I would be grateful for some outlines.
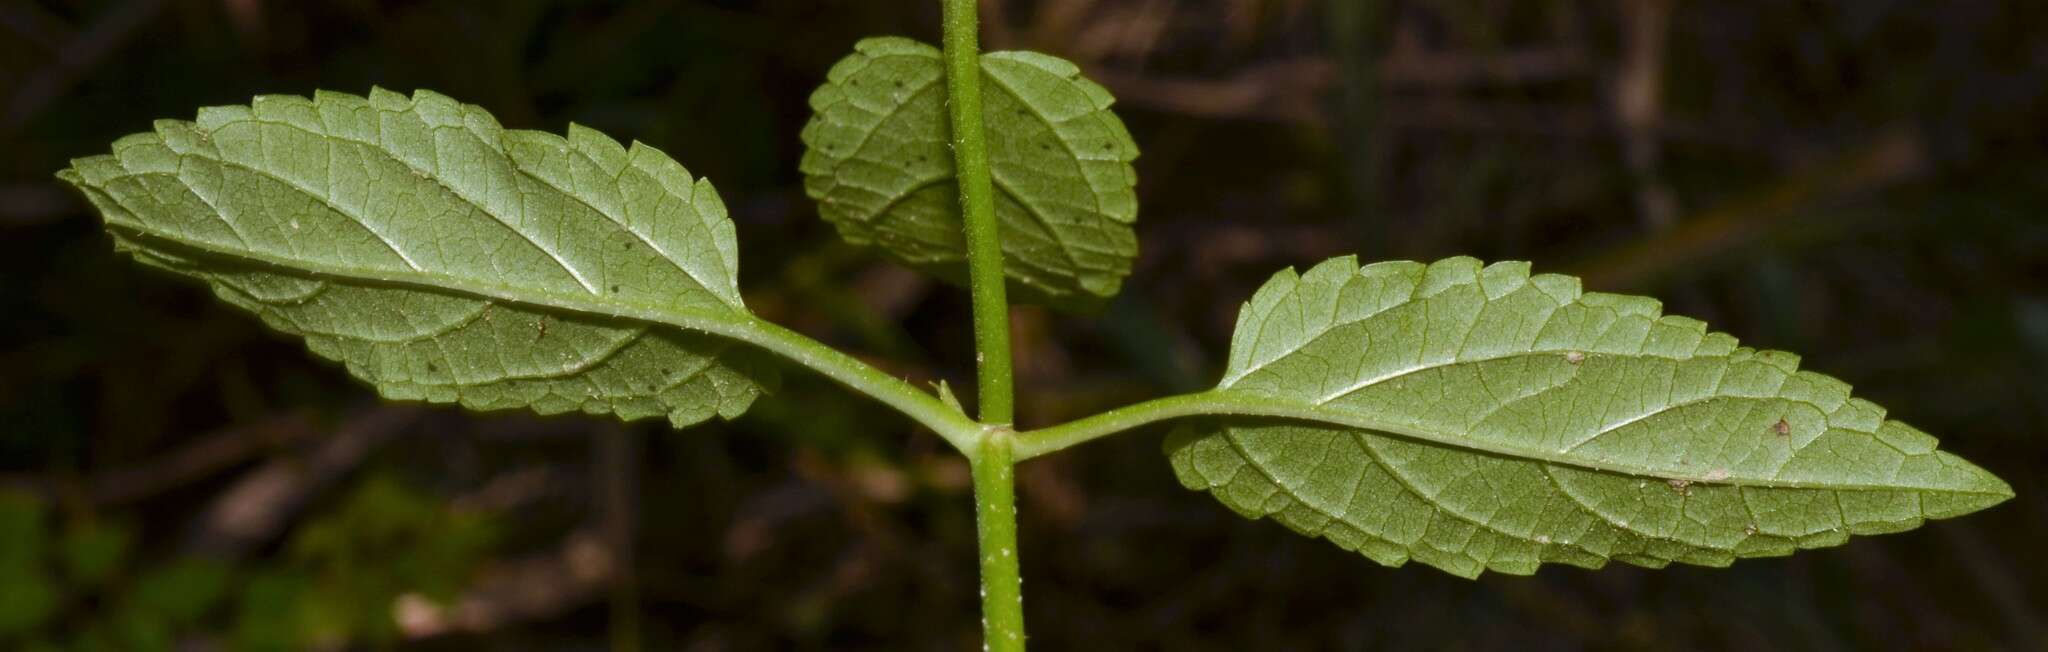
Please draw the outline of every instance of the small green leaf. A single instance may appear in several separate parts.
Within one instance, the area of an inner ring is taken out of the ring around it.
[[[982,55],[984,117],[1006,273],[1018,299],[1069,308],[1088,308],[1117,293],[1137,254],[1135,175],[1131,163],[1139,153],[1119,119],[1108,109],[1113,98],[1066,60],[1031,52],[996,52]],[[854,54],[836,64],[810,101],[815,114],[801,135],[808,148],[801,164],[808,194],[819,203],[820,213],[851,243],[878,248],[900,261],[954,283],[965,284],[965,246],[949,142],[941,51],[905,38],[883,37],[860,41]]]
[[[1662,315],[1656,300],[1582,291],[1574,277],[1529,274],[1527,263],[1482,264],[1469,258],[1359,266],[1339,257],[1300,275],[1285,270],[1266,284],[1242,309],[1226,374],[1213,395],[1275,418],[1217,417],[1182,428],[1168,439],[1168,455],[1184,485],[1207,491],[1247,517],[1272,517],[1301,533],[1318,536],[1392,566],[1413,559],[1468,578],[1487,570],[1526,575],[1547,561],[1597,568],[1611,558],[1654,568],[1676,561],[1712,566],[1845,542],[1849,535],[1895,532],[1989,507],[2013,496],[2010,486],[1969,462],[1936,449],[1936,439],[1895,420],[1834,378],[1797,369],[1796,355],[1751,349],[1693,319]]]
[[[273,328],[304,337],[312,351],[341,362],[389,398],[455,402],[477,409],[531,408],[544,414],[578,410],[630,418],[665,415],[678,426],[741,413],[775,381],[775,371],[752,349],[702,333],[743,331],[759,324],[740,302],[734,229],[715,191],[661,152],[636,142],[627,148],[595,131],[572,125],[567,136],[501,128],[486,111],[424,90],[411,98],[379,89],[367,97],[322,92],[313,97],[259,96],[251,105],[203,108],[195,122],[158,121],[155,130],[117,140],[113,154],[80,159],[58,176],[80,188],[101,212],[119,247],[143,262],[208,282],[219,297],[258,315]]]

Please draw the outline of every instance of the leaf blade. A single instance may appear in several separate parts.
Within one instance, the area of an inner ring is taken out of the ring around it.
[[[528,407],[547,413],[579,409],[631,418],[665,414],[680,427],[716,414],[734,417],[775,382],[775,370],[751,350],[686,329],[745,329],[753,322],[738,295],[733,227],[713,189],[657,150],[637,143],[628,149],[591,130],[573,126],[567,136],[504,130],[485,111],[424,90],[410,98],[379,89],[366,98],[329,92],[310,98],[265,95],[247,106],[203,108],[195,122],[159,121],[154,131],[117,140],[112,154],[80,159],[58,176],[80,188],[104,215],[118,245],[143,262],[208,282],[222,299],[257,314],[395,398],[456,402],[480,409]]]
[[[1219,420],[1179,429],[1169,442],[1169,456],[1184,485],[1210,491],[1240,514],[1269,517],[1393,566],[1414,559],[1466,577],[1487,570],[1526,574],[1545,561],[1596,567],[1611,558],[1654,567],[1673,561],[1723,566],[1735,559],[1840,543],[1848,534],[1895,531],[1990,506],[2012,496],[2004,482],[1935,446],[1935,439],[1896,421],[1833,378],[1798,370],[1796,355],[1747,349],[1696,320],[1665,316],[1652,299],[1580,292],[1574,278],[1529,274],[1525,263],[1484,266],[1471,259],[1359,266],[1340,257],[1302,274],[1281,272],[1246,303],[1218,395],[1262,413],[1317,423]]]
[[[998,218],[1004,230],[1005,274],[1023,300],[1083,310],[1116,293],[1135,258],[1135,144],[1109,107],[1113,99],[1069,62],[1028,51],[983,54],[985,121]],[[849,243],[881,250],[901,262],[956,283],[964,279],[964,251],[943,102],[943,69],[938,49],[901,37],[863,39],[852,54],[835,66],[810,101],[815,115],[804,130],[806,191]]]

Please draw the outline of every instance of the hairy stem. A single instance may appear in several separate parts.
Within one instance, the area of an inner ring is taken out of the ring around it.
[[[951,137],[966,239],[978,365],[978,406],[982,423],[1007,424],[1013,421],[1013,388],[1007,300],[999,228],[993,208],[992,186],[984,133],[975,0],[944,0],[943,41],[951,125]]]
[[[994,428],[982,437],[979,449],[973,460],[972,471],[977,513],[985,650],[992,652],[1022,652],[1025,648],[1014,486],[1015,461],[1012,447],[1014,435],[1006,428]]]
[[[971,452],[979,539],[985,651],[1020,652],[1025,648],[1014,492],[1013,418],[1013,384],[1007,301],[999,227],[995,214],[983,123],[976,0],[943,0],[943,41],[952,143],[966,241],[977,356],[979,418],[985,426]]]

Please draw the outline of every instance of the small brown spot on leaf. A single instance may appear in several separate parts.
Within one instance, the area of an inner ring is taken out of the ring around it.
[[[621,286],[615,284],[610,287],[611,293],[619,293],[621,289]]]
[[[1771,426],[1771,431],[1780,436],[1788,436],[1791,432],[1791,427],[1789,423],[1786,419],[1782,417]]]
[[[425,366],[429,372],[438,372],[439,370],[437,365],[433,363],[429,363]]]
[[[1691,496],[1690,486],[1693,484],[1691,480],[1682,479],[1670,479],[1666,481],[1673,491],[1682,495]]]

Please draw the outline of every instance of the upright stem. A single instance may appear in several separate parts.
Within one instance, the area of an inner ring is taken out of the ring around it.
[[[978,366],[978,404],[983,427],[976,445],[967,452],[972,461],[983,599],[984,649],[993,652],[1021,652],[1025,649],[1014,487],[1013,383],[1005,277],[983,123],[976,0],[943,0],[943,40],[953,150],[966,242]]]
[[[1008,428],[995,428],[986,433],[972,466],[980,556],[985,650],[992,652],[1021,652],[1025,649],[1021,581],[1017,536],[1014,479],[1013,433]]]
[[[954,159],[965,231],[978,365],[978,404],[983,424],[1010,424],[1013,419],[1012,369],[1006,291],[998,224],[995,216],[983,121],[978,44],[976,0],[943,0],[943,40]]]

